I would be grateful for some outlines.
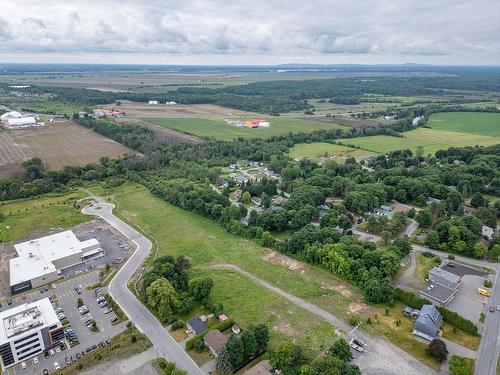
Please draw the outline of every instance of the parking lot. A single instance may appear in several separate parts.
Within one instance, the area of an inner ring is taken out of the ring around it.
[[[41,353],[36,357],[39,363],[34,364],[33,357],[25,361],[27,368],[21,369],[21,363],[6,370],[3,374],[42,374],[45,368],[51,374],[55,372],[55,361],[62,369],[66,364],[66,359],[76,361],[78,356],[85,355],[91,350],[96,350],[100,343],[125,330],[125,322],[112,326],[111,321],[115,316],[113,312],[105,314],[106,307],[102,308],[98,306],[94,290],[89,290],[85,288],[98,282],[98,271],[92,271],[56,284],[56,287],[43,294],[37,291],[26,294],[26,300],[16,299],[13,304],[18,304],[56,295],[55,307],[60,306],[69,324],[65,329],[71,328],[78,339],[79,343],[71,348],[68,339],[64,339],[65,345],[53,351],[54,355],[48,355]],[[77,306],[78,297],[82,299],[89,312],[82,316],[79,312]],[[91,317],[95,321],[99,331],[93,333],[84,323]],[[4,305],[2,309],[13,307]],[[101,291],[105,294],[105,287]],[[79,289],[80,294],[74,289]]]
[[[477,288],[483,288],[484,277],[473,275],[464,275],[461,279],[460,287],[454,298],[447,307],[452,310],[460,314],[466,318],[474,322],[479,322],[480,314],[484,310],[485,312],[485,307],[488,301],[488,298],[477,293]]]
[[[101,255],[86,260],[82,263],[62,270],[61,274],[63,277],[77,275],[99,267],[108,264],[113,267],[118,268],[130,257],[134,250],[133,243],[130,243],[127,238],[120,233],[115,231],[109,224],[105,224],[97,221],[86,223],[72,229],[80,241],[87,240],[91,238],[96,238],[100,243],[103,251]]]

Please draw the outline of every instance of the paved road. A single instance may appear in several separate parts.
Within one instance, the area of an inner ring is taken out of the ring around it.
[[[137,245],[137,249],[116,275],[111,282],[108,289],[109,293],[139,330],[145,334],[151,341],[160,355],[164,356],[168,360],[175,363],[178,367],[186,371],[190,374],[199,375],[204,374],[191,358],[175,341],[169,334],[162,325],[149,311],[141,302],[137,300],[133,294],[128,288],[128,281],[149,254],[152,247],[151,241],[120,219],[113,215],[114,204],[106,203],[100,201],[91,206],[86,207],[81,211],[85,214],[99,216],[113,226]]]
[[[366,338],[362,338],[367,344],[367,348],[366,352],[356,358],[355,362],[365,375],[427,375],[436,374],[435,371],[416,360],[410,355],[399,348],[384,340],[374,337]],[[287,299],[298,306],[321,318],[339,329],[349,331],[353,328],[329,312],[319,307],[289,293],[250,273],[233,264],[221,264],[210,266],[210,268],[226,269],[234,271],[244,275],[258,284]]]

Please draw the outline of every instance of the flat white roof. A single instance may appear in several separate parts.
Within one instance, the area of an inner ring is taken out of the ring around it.
[[[10,260],[10,286],[56,271],[56,269],[52,262],[72,255],[83,255],[85,249],[99,244],[99,242],[94,238],[81,242],[71,230],[67,230],[62,232],[17,244],[14,246],[19,256]]]
[[[7,310],[0,312],[0,345],[18,336],[20,337],[31,331],[39,330],[45,327],[60,323],[58,318],[48,297],[34,302],[22,304]]]

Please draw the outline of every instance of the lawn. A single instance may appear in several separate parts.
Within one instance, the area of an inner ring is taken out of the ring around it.
[[[439,150],[451,147],[459,147],[479,145],[487,146],[494,145],[500,142],[500,138],[496,137],[482,135],[478,135],[441,130],[424,128],[417,129],[402,133],[404,137],[396,137],[381,135],[348,139],[343,142],[347,145],[354,145],[361,148],[378,153],[386,153],[392,151],[406,149],[411,149],[414,153],[418,146],[423,146],[424,155],[432,154]]]
[[[310,158],[308,159],[318,160],[333,159],[337,161],[343,161],[349,157],[353,157],[359,160],[366,157],[376,155],[376,153],[369,151],[345,146],[341,145],[321,142],[315,143],[307,143],[297,144],[291,149],[289,154],[291,158],[297,159]]]
[[[417,252],[415,253],[416,263],[416,275],[417,281],[416,279],[417,284],[416,288],[421,288],[425,286],[425,280],[427,279],[429,271],[435,266],[439,266],[440,262],[438,257],[428,257],[423,255],[422,253]]]
[[[258,128],[254,129],[244,128],[239,128],[233,125],[225,124],[222,118],[144,118],[144,120],[156,125],[176,130],[197,136],[204,137],[214,137],[221,140],[231,140],[238,137],[251,138],[265,138],[289,132],[309,132],[322,129],[332,129],[336,128],[343,129],[348,129],[345,126],[298,119],[289,117],[274,117],[270,118],[262,116],[258,118],[268,119],[272,125],[268,128]]]
[[[0,242],[5,242],[22,239],[33,235],[33,232],[45,232],[57,228],[68,228],[80,224],[89,220],[89,217],[80,213],[73,205],[76,200],[85,196],[84,192],[71,192],[63,194],[51,194],[43,195],[34,199],[10,201],[4,202],[0,204],[0,210],[5,216],[4,220],[0,223]]]
[[[365,327],[369,332],[376,332],[382,334],[390,339],[395,344],[411,354],[418,359],[430,366],[436,369],[440,369],[440,364],[437,359],[427,354],[426,351],[428,344],[416,339],[412,332],[413,324],[413,320],[403,315],[401,311],[403,305],[400,303],[395,303],[389,310],[387,315],[382,308],[374,315],[370,316],[371,324],[366,324]]]
[[[500,113],[465,112],[444,112],[432,114],[426,125],[434,129],[489,136],[500,137]]]
[[[212,295],[213,300],[223,304],[225,313],[234,319],[237,324],[244,328],[252,324],[264,323],[271,329],[270,346],[275,347],[281,341],[291,338],[303,343],[307,347],[317,353],[326,349],[334,336],[334,327],[327,323],[320,320],[315,316],[289,301],[257,284],[243,275],[228,270],[196,269],[194,275],[213,278],[215,286]]]

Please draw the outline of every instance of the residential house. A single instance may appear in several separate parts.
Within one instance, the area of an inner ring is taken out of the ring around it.
[[[197,335],[208,330],[208,329],[204,323],[199,317],[196,317],[191,319],[186,322],[187,330],[191,333],[195,335]]]
[[[423,305],[419,316],[416,320],[413,329],[413,334],[423,338],[430,341],[438,337],[440,329],[442,322],[442,317],[441,315],[434,305],[428,304],[430,305]]]
[[[260,362],[256,365],[243,373],[243,375],[272,375],[272,366],[269,361],[270,360],[265,360]]]
[[[238,189],[234,191],[235,198],[239,201],[241,201],[242,195],[242,190],[240,189]]]
[[[377,216],[385,216],[389,217],[393,215],[394,210],[393,208],[388,206],[383,205],[378,208],[374,208],[371,213]]]
[[[207,332],[203,338],[204,342],[206,346],[214,357],[216,357],[220,348],[226,344],[228,340],[226,336],[221,332],[218,330],[211,330]]]
[[[253,196],[252,195],[251,200],[256,206],[260,206],[261,204],[261,199],[259,197]]]
[[[436,198],[430,197],[428,197],[426,201],[426,204],[429,206],[434,203],[438,204],[439,202],[440,204],[441,200]]]
[[[495,234],[495,230],[492,228],[488,226],[483,225],[482,228],[482,236],[486,238],[486,239],[490,241],[493,237]]]

